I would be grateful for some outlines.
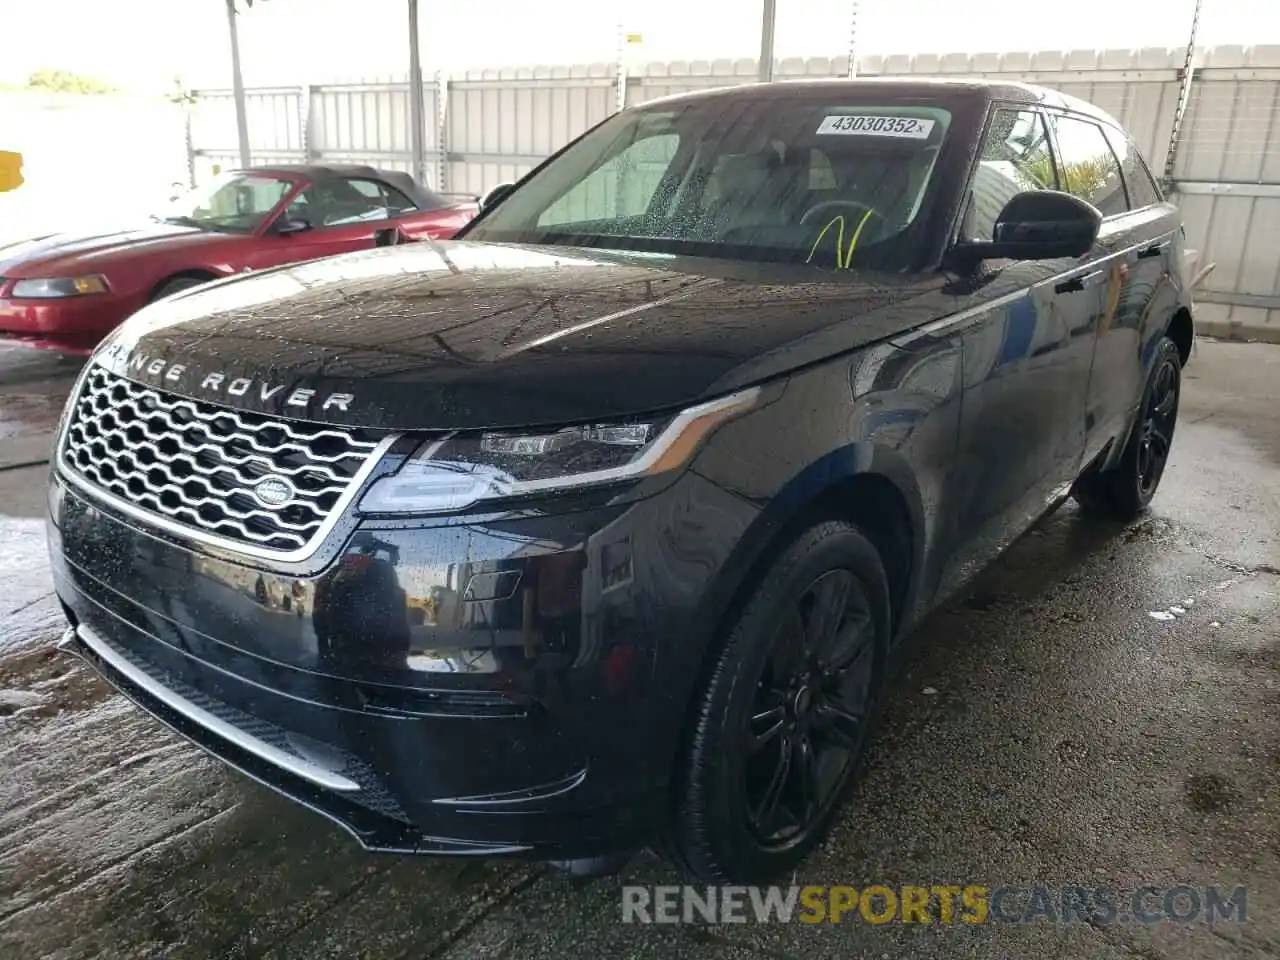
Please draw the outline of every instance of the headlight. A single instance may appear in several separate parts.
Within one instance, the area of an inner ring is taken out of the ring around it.
[[[505,433],[457,434],[425,444],[410,456],[395,474],[378,479],[361,500],[360,511],[366,513],[444,513],[462,510],[484,501],[496,501],[630,480],[671,471],[686,463],[704,438],[717,426],[755,406],[761,393],[757,387],[690,408],[672,417],[656,420],[583,426],[542,433]]]
[[[61,298],[104,293],[109,291],[105,278],[99,275],[88,275],[83,277],[23,279],[15,283],[11,295],[16,298]]]

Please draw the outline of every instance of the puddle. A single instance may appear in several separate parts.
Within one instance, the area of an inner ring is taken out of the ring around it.
[[[39,518],[19,518],[0,516],[0,583],[4,584],[3,593],[0,597],[0,624],[9,615],[30,606],[53,592],[52,578],[48,568],[45,526],[44,520]],[[4,647],[4,640],[0,638],[0,648]]]
[[[14,716],[33,710],[46,702],[47,696],[35,691],[15,689],[0,689],[0,717],[9,716]]]
[[[37,719],[55,716],[65,711],[80,711],[97,705],[112,696],[110,688],[85,665],[50,646],[45,645],[0,658],[0,725],[26,718]]]
[[[57,425],[64,403],[64,397],[60,395],[36,394],[6,394],[0,400],[0,441],[32,435],[52,432]]]
[[[1222,812],[1236,800],[1236,791],[1228,778],[1215,773],[1208,774],[1194,774],[1187,779],[1185,786],[1187,804],[1192,810],[1202,813]]]

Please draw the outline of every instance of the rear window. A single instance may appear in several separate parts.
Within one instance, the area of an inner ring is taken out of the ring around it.
[[[862,254],[899,238],[917,221],[931,192],[937,161],[953,120],[950,110],[935,104],[853,103],[731,99],[624,113],[601,125],[528,180],[468,233],[469,239],[607,247],[803,263],[845,269],[861,259]]]

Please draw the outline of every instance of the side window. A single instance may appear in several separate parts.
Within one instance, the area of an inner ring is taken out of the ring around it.
[[[538,226],[551,226],[571,223],[620,219],[643,216],[648,210],[651,202],[674,157],[679,144],[679,136],[671,133],[646,137],[633,143],[603,163],[545,210],[538,220]]]
[[[400,193],[373,181],[346,179],[333,179],[315,182],[294,198],[290,205],[289,215],[306,219],[314,227],[340,226],[379,221],[413,209],[412,204]]]
[[[1035,110],[998,109],[994,114],[983,143],[970,191],[970,198],[963,229],[965,240],[989,241],[993,238],[996,219],[1009,200],[1018,193],[1030,190],[1057,189],[1057,179],[1047,133],[1042,116]]]
[[[1060,176],[1063,190],[1094,205],[1107,217],[1125,213],[1129,208],[1119,164],[1100,126],[1095,122],[1074,117],[1054,115],[1049,122],[1054,126],[1059,153]]]
[[[1114,153],[1119,160],[1128,195],[1130,209],[1136,210],[1162,202],[1163,197],[1133,141],[1123,133],[1109,126],[1104,125],[1103,130]]]
[[[386,217],[393,217],[399,216],[415,211],[416,207],[402,192],[387,184],[377,181],[354,179],[347,180],[352,188],[378,205],[386,209]]]
[[[217,219],[234,220],[242,218],[261,218],[268,214],[293,187],[292,182],[256,176],[242,176],[228,181],[218,188],[206,201],[207,205],[198,205],[189,214],[196,219]]]

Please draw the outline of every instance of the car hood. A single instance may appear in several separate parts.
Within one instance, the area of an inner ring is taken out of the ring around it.
[[[226,235],[174,224],[155,223],[128,229],[100,232],[53,234],[0,246],[0,277],[12,278],[62,276],[77,272],[88,272],[104,266],[106,261],[121,253],[145,255],[159,248],[172,249],[174,245],[205,244],[226,238]]]
[[[759,382],[920,324],[945,310],[941,277],[823,273],[808,268],[499,244],[445,242],[401,245],[225,280],[147,307],[131,318],[99,352],[97,361],[123,375],[189,398],[295,419],[393,429],[465,429],[564,424],[670,410]]]

